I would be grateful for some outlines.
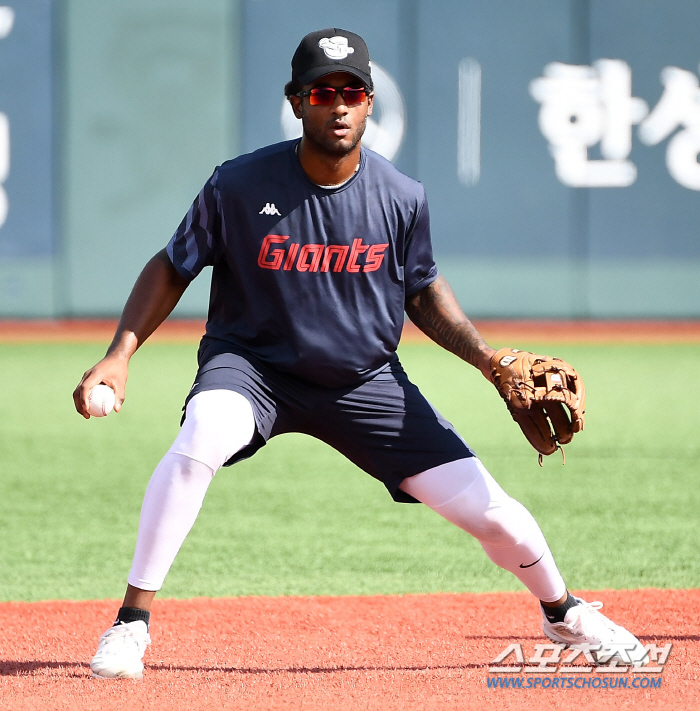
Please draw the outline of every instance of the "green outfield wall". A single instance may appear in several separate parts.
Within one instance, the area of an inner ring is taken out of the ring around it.
[[[518,4],[507,0],[354,0],[351,11],[321,0],[7,0],[0,7],[0,317],[117,316],[142,265],[168,240],[214,167],[225,159],[298,134],[300,126],[285,108],[282,91],[293,52],[303,33],[322,27],[346,27],[364,36],[372,53],[377,99],[364,143],[425,184],[430,203],[435,254],[467,312],[474,317],[631,318],[700,318],[700,151],[699,4],[685,0],[532,0]],[[176,312],[183,317],[206,314],[208,274],[194,281]]]
[[[166,243],[215,165],[237,152],[238,52],[239,31],[235,4],[225,0],[113,0],[105,3],[88,0],[70,0],[65,2],[62,35],[65,39],[64,68],[63,175],[65,179],[63,229],[64,251],[60,274],[60,311],[72,315],[118,313],[142,265]],[[183,314],[200,314],[206,306],[208,284],[196,282],[178,309]]]

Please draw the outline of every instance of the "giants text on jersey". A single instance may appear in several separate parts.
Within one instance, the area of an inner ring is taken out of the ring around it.
[[[291,243],[283,248],[270,248],[276,244],[284,244],[291,237],[278,235],[267,235],[263,241],[258,258],[258,266],[267,269],[290,271],[296,266],[296,271],[305,272],[328,272],[335,256],[332,272],[342,272],[344,265],[347,272],[353,273],[378,271],[384,259],[384,253],[389,243],[369,245],[363,244],[362,238],[354,239],[351,248],[346,245],[307,244]],[[364,264],[357,264],[358,257],[366,252]]]

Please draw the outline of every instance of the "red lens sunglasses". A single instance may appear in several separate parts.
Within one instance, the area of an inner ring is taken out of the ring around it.
[[[335,101],[337,94],[341,94],[343,101],[346,106],[356,106],[363,102],[370,91],[367,87],[352,87],[336,88],[324,86],[319,86],[307,91],[303,91],[296,94],[299,97],[309,97],[310,104],[313,106],[331,106]]]

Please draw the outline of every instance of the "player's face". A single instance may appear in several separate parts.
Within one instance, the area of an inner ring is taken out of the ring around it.
[[[306,138],[322,150],[335,155],[347,154],[358,145],[365,130],[367,117],[372,113],[374,93],[362,95],[360,103],[353,103],[341,93],[337,92],[331,105],[312,105],[312,100],[310,96],[298,97],[292,96],[290,99],[295,115],[302,120],[303,130]],[[316,87],[329,87],[335,89],[341,89],[347,87],[360,88],[364,85],[354,75],[344,72],[338,72],[323,76],[311,84],[303,87],[303,91],[309,91]]]

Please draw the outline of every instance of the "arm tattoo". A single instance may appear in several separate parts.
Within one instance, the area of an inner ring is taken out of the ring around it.
[[[423,289],[408,297],[405,304],[406,313],[416,326],[438,344],[467,362],[484,371],[494,350],[490,348],[462,310],[449,284],[441,275],[436,280]]]

